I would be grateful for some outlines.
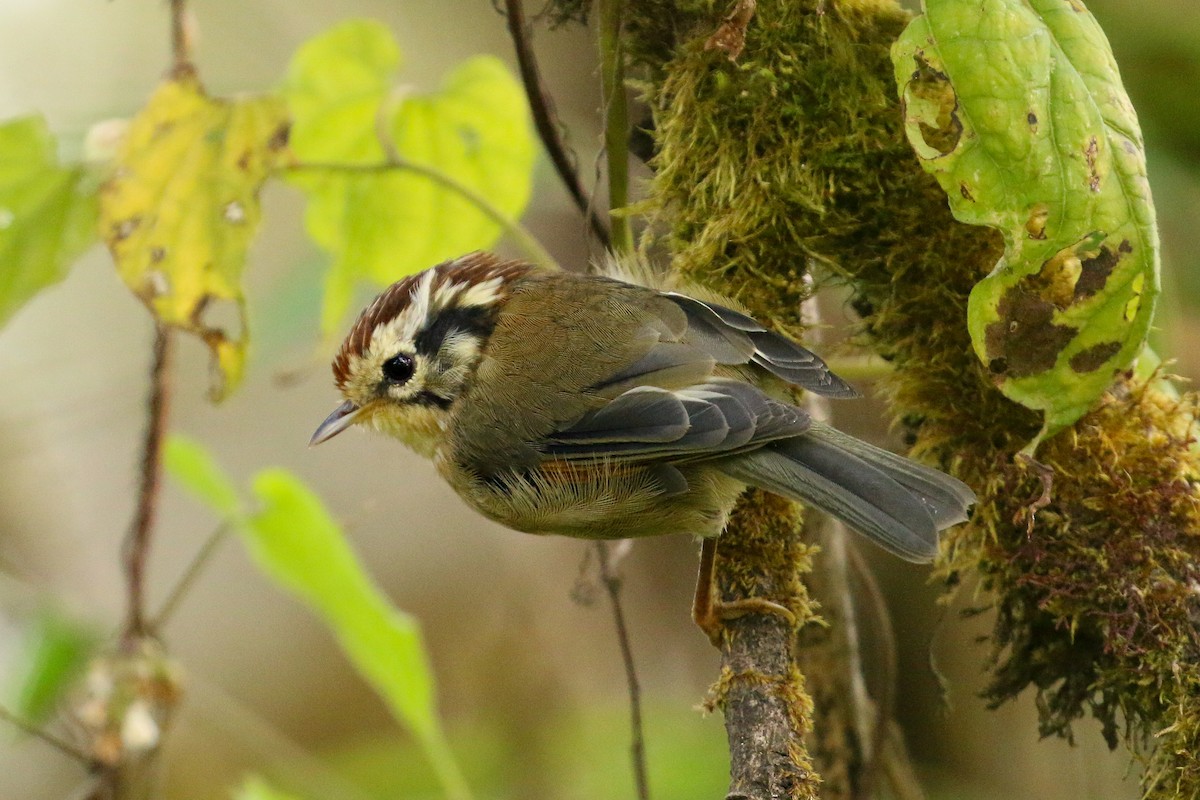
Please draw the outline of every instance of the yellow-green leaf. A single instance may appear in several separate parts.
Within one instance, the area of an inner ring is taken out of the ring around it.
[[[252,775],[245,778],[243,784],[232,794],[233,800],[299,800],[299,796],[283,792],[273,787],[259,776]]]
[[[224,470],[220,467],[207,449],[196,440],[177,434],[171,434],[164,444],[164,465],[167,471],[175,480],[223,519],[232,520],[241,516],[242,503],[236,488]]]
[[[96,202],[94,192],[88,187],[82,167],[59,166],[54,140],[41,116],[33,116],[0,123],[0,324],[4,323],[28,300],[40,290],[62,279],[70,262],[95,240]]]
[[[292,178],[308,197],[306,227],[314,240],[333,255],[322,313],[322,329],[327,335],[337,328],[359,280],[382,285],[468,251],[492,246],[503,230],[496,216],[515,220],[528,204],[535,148],[523,91],[501,62],[489,56],[473,57],[452,71],[439,91],[427,94],[392,88],[400,53],[388,31],[377,23],[351,20],[303,45],[292,62],[284,92],[293,118],[292,151],[300,163],[325,167],[297,171]],[[408,169],[387,167],[388,157],[381,136],[403,161],[437,172],[478,195],[493,213],[436,179]]]
[[[368,576],[345,541],[340,528],[317,497],[295,477],[283,469],[267,469],[255,477],[253,489],[263,507],[247,520],[243,530],[246,546],[262,570],[316,611],[337,636],[339,644],[359,672],[385,700],[393,714],[417,736],[450,797],[465,798],[470,795],[451,755],[437,717],[432,676],[417,621],[394,607]]]
[[[274,96],[227,101],[208,97],[194,77],[186,74],[163,83],[130,125],[114,174],[101,191],[101,234],[112,252],[121,278],[162,322],[197,334],[210,346],[221,378],[213,393],[220,398],[236,387],[243,367],[246,340],[241,277],[248,247],[260,219],[259,188],[285,149],[287,126],[284,104]],[[240,330],[231,332],[209,318],[214,306],[230,304],[236,309]]]
[[[905,105],[907,133],[925,168],[939,179],[958,220],[999,229],[1007,245],[1003,259],[970,293],[968,322],[975,351],[1006,396],[1046,414],[1042,437],[1071,424],[1090,409],[1119,371],[1128,367],[1141,350],[1149,328],[1158,287],[1159,245],[1140,129],[1103,32],[1083,4],[1072,0],[925,0],[924,14],[913,21],[892,49],[896,75]]]

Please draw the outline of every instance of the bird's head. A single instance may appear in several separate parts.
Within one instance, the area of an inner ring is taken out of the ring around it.
[[[332,362],[333,375],[344,400],[315,431],[309,444],[324,442],[354,424],[364,424],[398,438],[423,455],[432,456],[445,431],[454,402],[464,392],[492,332],[509,284],[532,268],[523,262],[503,261],[488,253],[472,253],[399,281],[384,291],[360,314]]]

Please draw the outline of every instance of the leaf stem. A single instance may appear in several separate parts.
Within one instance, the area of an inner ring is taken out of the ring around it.
[[[192,67],[190,59],[190,39],[187,28],[187,0],[170,0],[171,51],[173,64],[172,71],[178,73],[189,71]]]
[[[604,223],[596,213],[592,198],[585,190],[577,172],[575,159],[566,146],[561,135],[563,127],[556,114],[552,97],[543,84],[531,41],[530,28],[525,17],[522,0],[505,0],[507,25],[514,44],[520,72],[537,132],[566,190],[589,223],[594,236],[606,249],[610,247],[610,235]]]
[[[123,633],[124,639],[133,639],[147,634],[148,628],[145,613],[145,571],[156,513],[161,479],[161,466],[162,445],[169,405],[168,375],[172,352],[172,333],[168,327],[156,321],[152,363],[150,373],[150,390],[147,406],[148,419],[143,440],[138,501],[134,517],[122,548],[127,585],[127,618]]]
[[[600,0],[599,35],[601,63],[602,97],[605,120],[605,132],[604,136],[608,183],[612,248],[616,253],[627,253],[633,250],[632,233],[627,219],[620,211],[628,205],[628,139],[629,123],[625,92],[623,63],[624,57],[620,38],[624,0]]]
[[[406,171],[423,177],[461,196],[500,226],[521,248],[532,262],[549,269],[559,269],[558,264],[554,258],[526,228],[506,215],[483,195],[456,179],[434,168],[394,156],[381,163],[367,164],[320,162],[294,162],[282,168],[288,172],[314,172],[319,171],[366,174]]]
[[[157,613],[150,627],[154,630],[160,630],[169,620],[188,591],[215,553],[219,545],[223,542],[230,530],[231,523],[225,520],[212,531],[173,588]]]

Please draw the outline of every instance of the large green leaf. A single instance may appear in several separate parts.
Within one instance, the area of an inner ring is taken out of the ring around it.
[[[95,240],[96,201],[94,191],[89,189],[82,168],[59,166],[55,143],[42,117],[23,117],[0,125],[0,325],[37,292],[62,278],[70,262]]]
[[[164,445],[164,465],[169,474],[202,502],[217,513],[222,519],[231,521],[242,517],[242,503],[236,487],[208,450],[196,440],[177,434],[171,434]]]
[[[219,398],[233,389],[241,378],[246,340],[241,278],[247,251],[261,216],[258,192],[285,147],[287,127],[283,105],[277,98],[265,97],[226,101],[208,97],[194,76],[186,74],[163,83],[132,122],[118,158],[116,170],[101,192],[101,231],[115,259],[120,277],[162,322],[198,334],[212,350],[221,378],[213,393]],[[223,321],[208,319],[209,307],[225,301],[236,306],[241,331],[227,331]]]
[[[404,161],[435,172],[476,194],[502,217],[517,219],[529,201],[535,149],[523,92],[501,62],[491,56],[474,57],[454,69],[437,92],[422,94],[392,88],[400,53],[389,32],[376,22],[348,21],[304,44],[293,57],[284,91],[293,121],[291,148],[299,163],[352,169],[303,169],[291,175],[308,197],[306,227],[314,240],[333,255],[322,315],[322,329],[327,335],[336,329],[349,304],[357,281],[386,284],[469,250],[491,247],[502,231],[501,223],[462,193],[431,176],[407,169],[386,168],[388,157],[382,138]]]
[[[954,216],[965,223],[993,226],[1003,234],[1007,251],[993,271],[973,288],[969,304],[969,326],[975,350],[1005,394],[1025,406],[1045,412],[1044,437],[1076,421],[1139,353],[1148,332],[1158,288],[1158,237],[1139,126],[1103,32],[1079,0],[926,0],[923,16],[915,18],[892,49],[896,75],[905,105],[907,133],[923,164],[945,188]]]
[[[418,737],[450,797],[465,798],[470,795],[447,746],[436,712],[433,682],[417,620],[395,608],[372,582],[344,540],[340,528],[317,497],[294,476],[280,468],[261,471],[254,481],[254,490],[263,507],[248,519],[244,529],[246,545],[263,571],[313,608],[333,631],[352,663],[388,704],[393,714]]]

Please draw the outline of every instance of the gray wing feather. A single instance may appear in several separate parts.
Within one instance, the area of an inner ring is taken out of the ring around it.
[[[695,343],[710,353],[718,364],[754,363],[783,380],[820,395],[841,398],[860,397],[859,393],[843,380],[830,371],[826,363],[815,354],[788,338],[767,329],[751,317],[723,306],[703,302],[674,292],[664,295],[682,308],[687,316],[690,336]]]
[[[798,435],[809,428],[811,420],[801,409],[774,401],[754,387],[732,379],[715,379],[676,393],[654,387],[640,387],[626,392],[599,409],[586,415],[572,426],[549,437],[538,446],[544,457],[566,459],[586,459],[620,455],[623,459],[640,460],[671,458],[705,459],[726,456],[745,447],[758,446],[767,441]]]

